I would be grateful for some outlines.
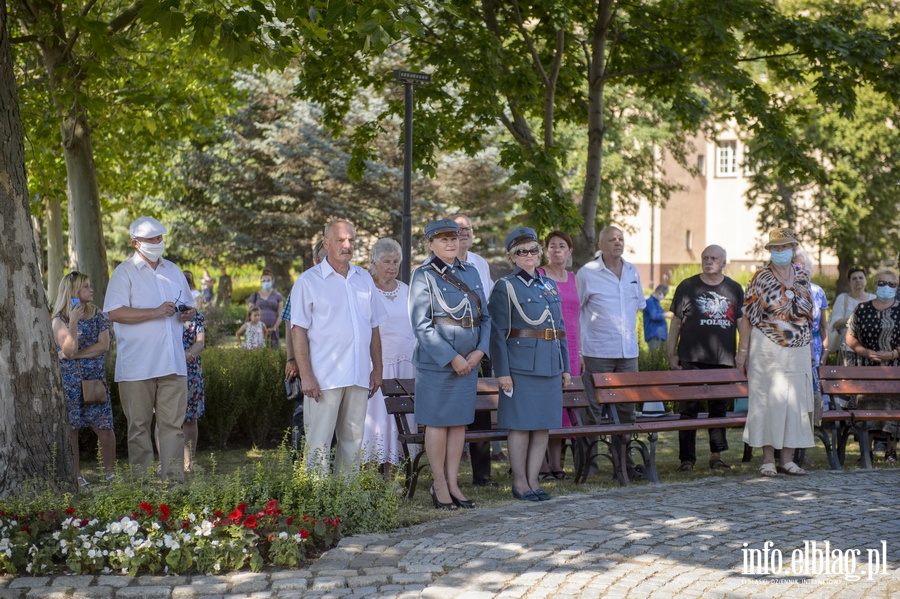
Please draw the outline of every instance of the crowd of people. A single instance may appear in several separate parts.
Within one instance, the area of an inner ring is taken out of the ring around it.
[[[854,267],[849,274],[850,292],[838,296],[829,321],[824,291],[810,281],[812,267],[792,229],[772,229],[766,246],[771,259],[755,273],[746,289],[724,274],[728,254],[716,244],[703,249],[701,272],[680,282],[666,312],[667,286],[661,285],[646,299],[638,269],[625,259],[625,233],[613,225],[599,232],[597,257],[571,273],[572,238],[558,230],[540,239],[534,229],[520,226],[509,233],[503,245],[513,272],[494,281],[484,259],[470,251],[473,235],[471,219],[461,214],[426,224],[427,260],[413,272],[409,286],[398,279],[403,251],[397,241],[381,238],[371,247],[368,270],[352,263],[357,248],[354,224],[341,218],[328,224],[314,254],[315,265],[300,275],[287,298],[275,290],[272,272],[263,271],[259,288],[248,300],[248,320],[236,333],[243,347],[280,346],[280,323],[286,323],[286,380],[299,380],[300,396],[294,417],[295,439],[304,438],[306,467],[324,473],[351,473],[363,462],[379,464],[387,478],[405,457],[379,388],[385,378],[415,378],[415,422],[424,428],[424,446],[434,478],[430,493],[435,509],[474,508],[458,481],[467,428],[490,428],[491,422],[476,422],[475,401],[478,376],[495,376],[500,389],[496,426],[506,429],[513,498],[531,502],[550,500],[541,481],[566,478],[559,443],[549,442],[548,430],[571,424],[562,409],[562,391],[579,375],[589,390],[593,373],[638,371],[637,316],[644,312],[646,341],[666,353],[671,369],[739,368],[747,372],[749,396],[744,442],[763,451],[761,475],[806,475],[794,451],[813,446],[813,428],[824,406],[815,371],[827,349],[847,365],[900,365],[900,308],[895,299],[898,275],[886,269],[875,274],[875,296],[865,293],[866,273]],[[113,325],[117,342],[116,378],[128,427],[128,457],[138,474],[147,474],[154,458],[154,437],[160,477],[179,480],[191,469],[204,403],[201,355],[205,339],[204,316],[195,306],[230,302],[231,281],[224,268],[217,282],[205,270],[197,291],[191,275],[164,258],[166,227],[154,218],[140,217],[129,227],[135,253],[113,271],[102,311],[93,304],[89,277],[73,271],[61,280],[52,326],[62,367],[75,464],[78,470],[78,429],[91,427],[98,436],[106,478],[115,477],[115,440],[108,389],[96,393],[92,383],[105,383],[104,361]],[[490,446],[469,446],[474,486],[496,486],[490,475]],[[709,430],[710,469],[730,469],[722,455],[729,449],[724,429]],[[679,433],[679,471],[692,472],[696,465],[696,431]],[[646,478],[641,466],[632,462],[619,437],[612,444],[626,459],[628,476],[635,481]],[[589,392],[582,423],[598,422],[604,415]],[[896,459],[896,422],[880,426],[890,438],[886,458]],[[620,422],[635,422],[637,405],[618,405]],[[700,401],[680,405],[681,419],[698,418]],[[725,415],[728,401],[709,401],[710,416]],[[866,407],[883,408],[884,399],[858,398]],[[587,439],[580,440],[575,455],[588,460]],[[78,484],[90,484],[78,471]]]

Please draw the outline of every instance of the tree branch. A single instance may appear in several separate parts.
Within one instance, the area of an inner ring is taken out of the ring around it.
[[[132,23],[136,20],[144,4],[143,0],[136,0],[134,3],[117,16],[109,23],[108,28],[111,33],[117,33]]]
[[[514,13],[516,20],[516,28],[522,36],[528,48],[537,71],[544,85],[550,87],[550,80],[542,64],[533,40],[524,25],[522,18],[518,0],[513,0],[512,4]]]
[[[749,62],[761,60],[765,60],[790,57],[801,55],[799,51],[789,52],[781,54],[766,55],[760,56],[751,57],[737,58],[737,62]]]

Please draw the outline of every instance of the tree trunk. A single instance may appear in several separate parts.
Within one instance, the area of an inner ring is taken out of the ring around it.
[[[19,109],[8,36],[6,0],[0,0],[0,104],[5,108],[0,113],[0,277],[6,283],[0,290],[0,359],[4,372],[0,373],[0,496],[7,497],[19,492],[27,478],[37,478],[64,481],[63,486],[71,488],[74,482],[66,414],[59,371],[41,275],[37,267],[37,250],[30,222],[29,202],[24,161],[23,129]]]
[[[266,268],[272,271],[274,280],[274,287],[283,291],[289,295],[294,283],[290,271],[291,264],[289,260],[281,260],[272,256],[266,256]]]
[[[591,260],[594,253],[596,238],[596,225],[601,184],[603,142],[605,131],[605,125],[603,116],[605,83],[606,49],[608,29],[612,16],[613,0],[600,0],[598,7],[598,14],[592,37],[588,78],[589,94],[588,119],[588,142],[585,183],[581,203],[581,214],[584,220],[581,230],[574,240],[573,261],[575,265],[581,265]],[[608,206],[602,215],[604,221],[608,221],[611,211]]]
[[[62,230],[61,202],[58,196],[47,200],[46,215],[47,261],[47,279],[46,283],[49,306],[54,306],[58,284],[65,272],[65,258],[66,254]]]
[[[87,124],[86,110],[76,105],[61,123],[69,200],[69,229],[70,243],[74,244],[75,252],[72,262],[73,269],[88,274],[95,290],[94,303],[102,307],[108,282],[108,268],[100,214],[100,199],[95,166],[93,157],[90,130]]]

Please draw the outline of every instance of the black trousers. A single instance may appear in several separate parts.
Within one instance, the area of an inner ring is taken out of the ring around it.
[[[473,482],[478,482],[491,479],[490,442],[483,442],[481,443],[469,443],[469,450],[472,469]],[[476,412],[474,422],[466,427],[471,431],[484,430],[491,430],[492,427],[491,416],[490,412]],[[485,377],[491,377],[493,372],[492,365],[490,358],[486,357],[482,359],[480,366],[480,376]]]
[[[681,430],[679,434],[679,458],[681,462],[696,463],[696,430]],[[725,427],[715,429],[709,429],[709,444],[711,453],[718,453],[726,451],[728,447]],[[680,420],[696,419],[701,409],[702,401],[692,401],[688,402],[680,402]],[[728,408],[728,400],[708,400],[708,411],[710,417],[726,417]],[[715,365],[693,362],[681,362],[682,370],[695,370],[729,368],[729,366]]]

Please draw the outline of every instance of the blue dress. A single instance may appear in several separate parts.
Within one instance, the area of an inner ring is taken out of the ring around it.
[[[107,401],[102,404],[83,404],[81,383],[82,377],[86,380],[101,379],[106,381],[105,361],[106,353],[95,357],[73,360],[64,359],[60,361],[65,400],[68,414],[69,425],[72,430],[91,427],[101,430],[111,430],[113,426],[113,417],[109,392],[107,388]],[[78,351],[97,343],[101,332],[110,330],[110,322],[105,313],[98,309],[92,318],[80,320],[78,324]],[[68,326],[69,320],[58,313],[57,316]],[[57,352],[61,351],[61,347],[57,345]]]
[[[194,362],[187,362],[187,382],[188,390],[185,422],[192,422],[198,420],[205,412],[205,403],[204,399],[205,393],[202,372],[202,358],[198,355]],[[195,318],[185,323],[183,335],[183,349],[188,350],[196,341],[197,335],[205,331],[204,318],[203,314],[197,311]]]
[[[502,278],[495,283],[490,299],[489,310],[492,315],[491,353],[495,376],[512,376],[514,388],[510,397],[500,391],[498,409],[498,427],[513,430],[543,430],[562,427],[562,375],[569,367],[568,345],[565,337],[558,338],[565,330],[560,296],[554,281],[537,273],[533,277],[521,269],[515,273]],[[543,331],[546,337],[525,336],[529,331]]]
[[[412,273],[409,295],[409,315],[417,339],[412,361],[416,368],[415,419],[418,424],[445,427],[466,425],[473,422],[478,373],[475,367],[467,376],[459,376],[453,369],[450,363],[456,355],[466,356],[473,351],[480,350],[487,356],[489,349],[491,320],[486,307],[486,300],[480,278],[474,267],[465,265],[458,260],[449,266],[436,257]],[[480,310],[473,298],[442,278],[441,273],[448,273],[457,277],[477,295],[481,306]]]

